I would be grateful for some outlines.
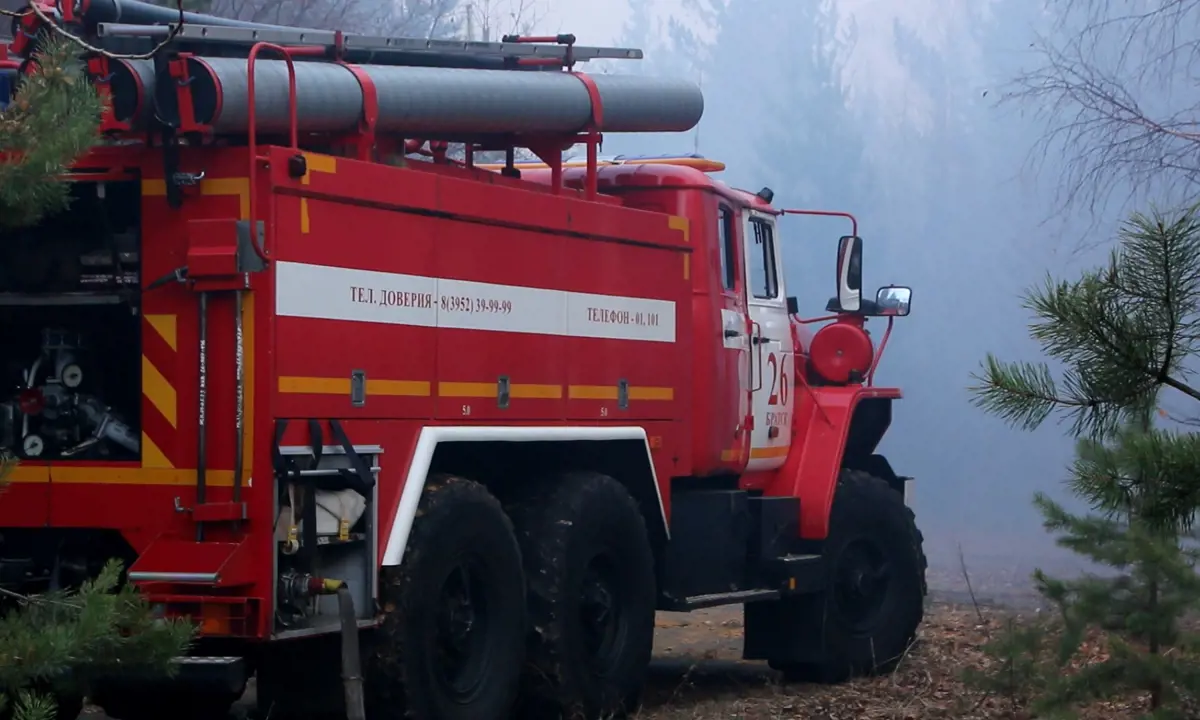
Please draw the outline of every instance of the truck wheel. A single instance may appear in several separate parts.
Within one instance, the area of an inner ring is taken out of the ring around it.
[[[544,714],[572,718],[609,717],[636,709],[652,652],[656,598],[656,581],[652,550],[640,508],[625,488],[613,478],[595,473],[574,473],[561,477],[512,509],[529,585],[529,668],[525,674],[523,716]]]
[[[370,718],[398,719],[408,716],[436,720],[497,720],[508,717],[517,696],[525,649],[525,589],[520,551],[510,521],[497,500],[481,485],[458,477],[436,476],[428,481],[400,566],[383,571],[381,592],[386,619],[377,634],[365,690]]]
[[[913,641],[924,612],[926,560],[923,549],[923,536],[916,526],[913,511],[904,504],[902,496],[881,479],[861,471],[843,470],[839,478],[831,513],[829,535],[825,544],[826,590],[818,594],[786,601],[795,613],[803,613],[823,640],[818,662],[771,661],[771,668],[783,671],[786,680],[837,683],[855,676],[889,671],[901,659]]]

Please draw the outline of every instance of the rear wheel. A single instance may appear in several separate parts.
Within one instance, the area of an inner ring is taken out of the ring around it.
[[[561,477],[512,509],[529,583],[528,604],[530,628],[529,669],[525,676],[523,717],[545,714],[570,718],[609,717],[636,710],[652,652],[656,596],[653,554],[640,508],[625,488],[613,478],[595,473],[574,473]]]
[[[386,569],[383,576],[384,625],[379,630],[366,687],[369,717],[395,719],[407,716],[440,720],[494,720],[508,717],[517,695],[524,658],[525,600],[521,556],[510,522],[496,499],[482,485],[459,478],[440,476],[429,480],[400,566]]]
[[[860,471],[844,470],[839,478],[830,519],[830,532],[824,548],[826,588],[822,593],[782,601],[785,614],[800,616],[798,625],[813,632],[808,636],[822,638],[819,646],[811,650],[801,649],[770,661],[770,665],[792,681],[840,682],[854,676],[886,671],[896,665],[912,643],[924,613],[926,559],[922,548],[923,540],[911,509],[904,505],[903,498],[883,480]]]

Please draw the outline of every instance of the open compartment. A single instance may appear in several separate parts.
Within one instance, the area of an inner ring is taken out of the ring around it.
[[[336,596],[314,592],[314,582],[329,580],[343,581],[351,593],[360,623],[375,617],[378,586],[377,561],[379,550],[377,541],[378,507],[377,481],[383,449],[376,445],[351,445],[334,419],[335,439],[347,440],[339,445],[323,445],[317,421],[310,422],[310,432],[316,440],[313,447],[283,446],[278,451],[284,472],[276,476],[276,572],[279,579],[275,623],[276,638],[295,637],[336,630],[342,625]]]
[[[135,461],[140,459],[141,368],[140,297],[140,185],[137,181],[71,183],[69,209],[49,216],[36,226],[14,229],[0,225],[0,451],[28,461]]]

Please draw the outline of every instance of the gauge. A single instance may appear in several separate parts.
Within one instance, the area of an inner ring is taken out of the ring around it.
[[[23,448],[24,454],[28,457],[39,457],[44,452],[45,448],[44,440],[38,435],[27,435],[23,441]]]
[[[65,387],[72,389],[79,387],[82,382],[83,376],[82,370],[79,365],[72,363],[63,367],[60,376],[60,380]]]

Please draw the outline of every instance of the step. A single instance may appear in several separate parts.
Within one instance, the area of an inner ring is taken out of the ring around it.
[[[749,590],[709,594],[688,597],[673,601],[665,610],[684,612],[705,608],[780,599],[780,592],[776,590],[764,589]]]

